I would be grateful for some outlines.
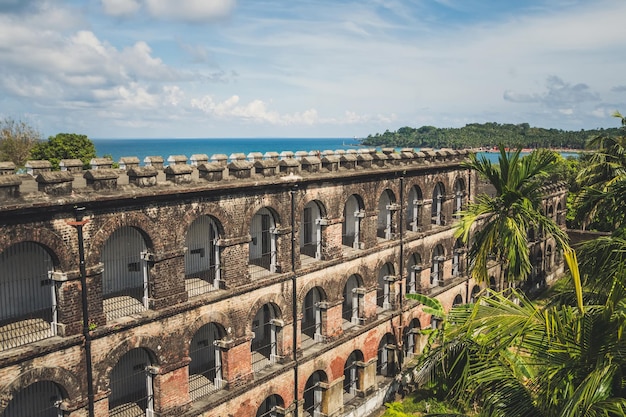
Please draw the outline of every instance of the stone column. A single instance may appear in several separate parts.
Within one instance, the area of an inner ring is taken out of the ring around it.
[[[321,383],[322,387],[324,390],[322,398],[322,412],[329,417],[339,416],[342,415],[343,407],[343,387],[344,375],[327,384]]]

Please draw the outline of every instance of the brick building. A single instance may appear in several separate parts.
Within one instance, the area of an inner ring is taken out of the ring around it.
[[[170,156],[166,168],[162,157],[148,157],[141,166],[137,158],[122,158],[119,169],[112,169],[111,161],[95,159],[87,172],[71,161],[61,162],[64,171],[52,172],[42,161],[29,161],[29,175],[16,175],[13,167],[1,170],[0,181],[0,416],[190,416],[357,416],[382,403],[381,394],[404,364],[422,348],[421,329],[437,324],[404,294],[418,292],[438,297],[445,306],[472,301],[481,288],[466,276],[465,250],[453,237],[456,214],[475,194],[478,185],[475,174],[461,167],[466,151],[360,151],[212,155]],[[533,273],[538,286],[563,269],[552,242],[533,232]],[[546,189],[545,211],[564,225],[565,188],[558,185]]]

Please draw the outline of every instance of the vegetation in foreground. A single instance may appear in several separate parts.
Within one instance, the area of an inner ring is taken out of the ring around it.
[[[430,331],[429,342],[413,373],[417,383],[435,393],[434,399],[443,398],[458,409],[430,410],[422,409],[423,415],[455,416],[468,415],[514,417],[626,416],[626,267],[626,227],[624,221],[626,214],[626,180],[624,158],[618,158],[624,140],[623,136],[599,147],[589,171],[604,173],[600,182],[595,176],[579,177],[581,192],[577,196],[578,207],[593,207],[578,215],[584,218],[597,220],[600,212],[609,215],[613,230],[611,235],[585,243],[580,249],[580,264],[573,250],[565,246],[565,256],[571,273],[565,279],[566,285],[559,285],[544,302],[535,302],[527,298],[524,292],[511,287],[500,293],[487,290],[476,304],[456,306],[446,315],[438,301],[421,295],[414,296],[424,304],[424,312],[442,317],[444,325],[441,329]],[[486,233],[477,235],[471,248],[485,246],[485,251],[470,250],[470,263],[473,269],[481,265],[474,257],[492,253],[495,240]],[[386,416],[406,416],[413,412],[406,406],[416,401],[406,401],[401,404],[391,404]],[[527,250],[527,242],[521,240],[515,249],[508,249],[504,256],[505,265],[513,263],[508,256],[521,257],[520,253]],[[530,212],[529,219],[539,215],[531,204],[522,203]],[[506,282],[517,283],[523,275],[512,275]],[[510,170],[500,167],[499,176],[504,177]],[[465,214],[470,216],[478,208],[470,206]],[[494,213],[485,213],[489,222]],[[499,193],[495,198],[504,198],[505,193]],[[462,220],[459,233],[466,227]],[[502,207],[495,204],[493,212]],[[480,200],[473,204],[485,204]]]

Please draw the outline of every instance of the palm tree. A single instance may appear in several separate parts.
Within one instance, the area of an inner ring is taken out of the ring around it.
[[[571,304],[556,303],[536,304],[515,289],[511,290],[521,302],[517,303],[501,293],[489,293],[476,304],[456,306],[449,312],[443,334],[421,359],[412,374],[420,386],[434,384],[447,392],[448,396],[466,409],[479,408],[479,416],[508,417],[542,417],[623,416],[626,412],[626,296],[626,288],[615,279],[610,289],[601,296],[583,298],[575,254],[571,250],[565,253],[572,275],[576,296]],[[584,299],[603,299],[602,303],[583,302]],[[623,281],[625,270],[622,263],[621,276]]]
[[[576,213],[576,219],[585,228],[592,223],[597,228],[610,230],[616,225],[613,208],[620,206],[623,200],[615,200],[616,196],[611,193],[612,188],[618,183],[626,179],[626,136],[611,137],[602,135],[590,139],[587,143],[587,149],[596,149],[589,159],[589,163],[584,166],[577,175],[577,181],[582,189],[575,201]],[[621,119],[622,126],[626,129],[626,118],[618,112],[614,112],[613,116]]]
[[[469,255],[471,274],[473,278],[480,282],[488,282],[488,265],[491,259],[501,264],[501,279],[510,282],[523,279],[530,273],[532,268],[528,246],[528,230],[541,230],[554,238],[558,246],[567,247],[567,236],[554,221],[541,213],[542,188],[545,179],[554,166],[557,154],[548,150],[537,150],[524,157],[520,157],[521,148],[508,154],[500,145],[499,164],[493,164],[484,156],[478,157],[474,154],[470,154],[470,159],[466,166],[476,171],[496,189],[494,198],[484,194],[477,196],[475,201],[463,212],[455,236],[460,237],[467,246],[473,233]]]

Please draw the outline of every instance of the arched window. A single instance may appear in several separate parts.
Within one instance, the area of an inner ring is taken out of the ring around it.
[[[548,245],[546,249],[546,271],[548,271],[548,272],[552,270],[552,265],[553,261],[552,257],[553,255],[552,250],[552,246],[550,245]]]
[[[190,396],[193,401],[206,396],[224,387],[225,383],[222,377],[222,359],[220,342],[225,335],[225,330],[218,324],[210,323],[201,327],[194,336],[191,342],[189,355],[191,359],[189,366],[189,386]]]
[[[557,209],[556,222],[559,226],[560,225],[564,224],[564,219],[562,206],[560,201],[557,205]]]
[[[322,205],[315,201],[311,201],[304,207],[300,231],[300,254],[319,260],[322,259],[322,226],[326,219],[323,219],[324,214]]]
[[[343,395],[344,403],[346,403],[355,397],[358,391],[363,389],[362,384],[363,362],[364,358],[362,352],[359,350],[355,350],[348,357],[344,366],[344,376],[343,387],[344,391]]]
[[[463,304],[463,299],[461,295],[459,294],[457,294],[454,299],[452,305],[454,306]]]
[[[406,358],[411,358],[414,354],[419,353],[420,346],[419,345],[419,339],[421,336],[421,327],[420,323],[418,319],[412,319],[409,324],[404,330],[403,336],[403,340],[404,354]]]
[[[474,285],[472,289],[471,294],[470,303],[475,303],[478,301],[479,295],[481,291],[480,287],[478,285]]]
[[[406,290],[407,294],[413,294],[417,293],[419,288],[421,288],[421,283],[422,261],[421,257],[419,253],[414,253],[409,259],[407,277]]]
[[[442,245],[438,244],[435,248],[433,252],[431,272],[430,283],[432,287],[443,285],[443,274],[445,258],[445,253]]]
[[[409,192],[408,200],[407,213],[407,223],[406,227],[408,231],[418,232],[422,232],[422,219],[421,221],[422,213],[422,208],[424,203],[421,189],[417,186],[413,186]]]
[[[107,320],[112,320],[121,317],[138,313],[149,308],[149,268],[150,256],[148,252],[146,243],[141,233],[133,227],[121,227],[112,233],[104,245],[102,252],[102,261],[104,268],[102,275],[103,295],[103,307]]]
[[[219,237],[219,230],[217,222],[211,217],[203,215],[196,219],[190,226],[187,233],[185,245],[187,248],[185,255],[185,285],[189,296],[191,297],[221,288],[220,287],[221,277],[221,271],[220,248],[217,244]]]
[[[17,393],[15,395],[8,404],[2,415],[4,417],[63,417],[64,414],[60,407],[63,399],[63,395],[58,385],[51,381],[42,381],[31,384]]]
[[[377,306],[385,310],[390,309],[392,305],[391,292],[391,286],[396,278],[394,274],[394,266],[390,263],[385,263],[379,272],[378,278],[377,299]]]
[[[465,249],[460,239],[457,239],[454,246],[452,260],[452,277],[458,277],[464,274],[464,266],[465,258],[464,260]]]
[[[54,281],[55,276],[53,261],[50,255],[43,246],[33,242],[23,242],[11,246],[4,250],[0,255],[0,351],[46,338],[56,334],[57,316],[57,293]]]
[[[498,287],[496,279],[494,276],[490,276],[489,279],[489,288],[493,291],[497,291],[498,289]]]
[[[312,374],[306,382],[303,394],[304,400],[304,415],[308,417],[319,417],[327,411],[324,406],[324,398],[326,395],[326,391],[322,386],[322,384],[327,382],[327,375],[322,371],[317,371]]]
[[[301,324],[302,338],[302,343],[319,342],[324,341],[322,320],[323,317],[322,310],[324,298],[323,293],[319,287],[314,287],[305,295],[303,306],[303,315]]]
[[[465,182],[462,178],[458,178],[455,182],[454,187],[454,193],[455,197],[454,204],[454,216],[458,219],[460,216],[460,212],[464,209],[465,203],[466,194],[465,187]]]
[[[443,205],[445,193],[444,185],[440,182],[438,182],[435,187],[433,191],[432,203],[431,212],[431,224],[438,226],[446,225],[445,218],[443,214]]]
[[[392,239],[395,233],[394,221],[393,217],[399,206],[395,202],[395,195],[389,190],[384,190],[379,199],[378,208],[379,214],[377,224],[377,237],[386,240]]]
[[[396,340],[392,333],[388,333],[384,335],[379,344],[377,354],[377,366],[376,370],[377,374],[386,377],[390,377],[395,376],[397,369],[396,354]]]
[[[344,328],[354,324],[363,324],[364,320],[364,301],[365,289],[362,284],[362,280],[356,275],[351,275],[348,279],[344,287],[343,294],[342,313]]]
[[[251,266],[251,277],[260,277],[269,273],[273,273],[277,272],[277,245],[276,220],[272,213],[268,208],[262,208],[254,215],[251,225],[250,234],[252,239],[249,245],[249,259]]]
[[[342,244],[350,248],[357,249],[363,249],[363,246],[361,238],[361,222],[365,215],[364,205],[363,204],[361,198],[356,195],[351,195],[347,200],[344,209],[344,221],[342,225]]]
[[[271,304],[264,304],[258,311],[253,319],[252,328],[254,335],[251,346],[252,350],[252,365],[253,371],[257,372],[275,362],[278,356],[278,336],[283,324],[279,317],[279,312],[277,307]]]
[[[261,404],[256,413],[256,417],[283,417],[285,414],[284,406],[284,402],[282,398],[278,395],[274,394],[266,398]]]
[[[156,368],[152,366],[151,360],[146,350],[140,348],[136,348],[131,350],[122,356],[111,372],[110,379],[109,412],[109,416],[123,417],[128,416],[149,416],[153,414],[154,408],[154,404],[153,375],[157,372]]]

